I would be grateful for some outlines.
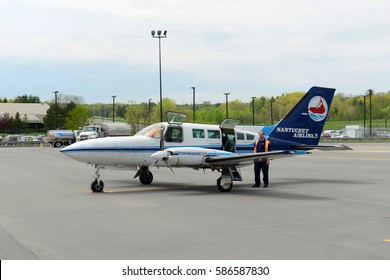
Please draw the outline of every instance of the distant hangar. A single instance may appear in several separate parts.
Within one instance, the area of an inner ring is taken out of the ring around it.
[[[4,113],[9,113],[10,117],[15,117],[16,113],[19,113],[21,120],[26,116],[29,124],[31,128],[37,129],[43,126],[43,119],[46,115],[47,110],[51,107],[46,103],[0,103],[0,116],[3,116]]]

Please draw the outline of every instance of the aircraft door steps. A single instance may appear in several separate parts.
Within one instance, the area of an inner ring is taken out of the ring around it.
[[[236,166],[232,165],[228,167],[230,168],[229,169],[230,177],[231,177],[233,181],[242,181],[242,178],[240,172],[238,171]]]

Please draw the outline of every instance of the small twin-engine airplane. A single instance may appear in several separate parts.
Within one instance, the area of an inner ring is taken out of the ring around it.
[[[95,169],[95,179],[91,185],[91,191],[100,193],[104,188],[104,184],[100,177],[100,170],[113,168],[137,171],[134,178],[139,177],[141,184],[151,184],[153,180],[153,175],[149,169],[154,166],[171,168],[176,167],[188,167],[196,170],[203,169],[217,170],[222,174],[217,181],[217,188],[222,192],[229,192],[233,186],[233,181],[242,181],[238,167],[253,164],[254,160],[275,159],[308,153],[307,151],[313,149],[326,150],[345,150],[350,148],[344,145],[334,146],[325,146],[317,145],[334,95],[335,89],[316,87],[312,87],[286,116],[275,125],[261,128],[272,145],[272,151],[259,153],[253,153],[254,144],[257,138],[257,132],[237,128],[237,121],[229,119],[224,120],[221,125],[213,125],[184,123],[185,114],[171,112],[167,113],[168,122],[153,124],[143,129],[133,136],[123,137],[112,137],[93,139],[75,143],[61,150],[62,153],[80,162],[91,164]]]

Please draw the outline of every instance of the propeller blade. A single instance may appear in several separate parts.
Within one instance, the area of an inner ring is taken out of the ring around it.
[[[167,159],[164,159],[166,160],[162,160],[165,162],[172,172],[174,175],[174,172],[172,168]]]

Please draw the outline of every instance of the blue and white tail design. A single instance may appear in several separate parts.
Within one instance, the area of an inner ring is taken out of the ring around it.
[[[330,107],[336,89],[317,87],[312,87],[287,115],[287,116],[274,126],[271,132],[269,133],[268,138],[271,141],[273,150],[281,150],[307,146],[314,146],[318,144]]]

